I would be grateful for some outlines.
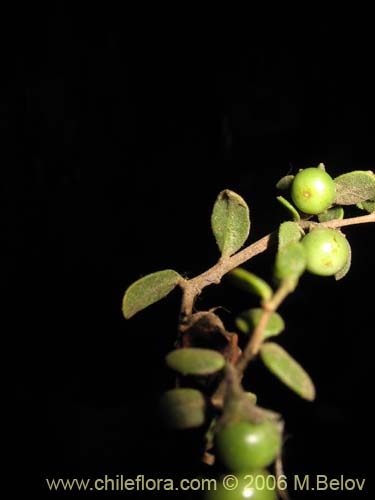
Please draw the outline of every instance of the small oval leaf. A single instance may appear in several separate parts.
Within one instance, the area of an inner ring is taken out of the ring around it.
[[[172,291],[182,278],[178,273],[173,270],[163,270],[145,276],[135,282],[127,289],[123,298],[122,309],[124,315],[127,320],[141,310],[165,297],[167,295]]]
[[[270,299],[273,294],[273,290],[265,281],[254,274],[240,267],[239,267],[228,273],[228,277],[231,283],[242,290],[248,292],[253,293],[261,298],[266,301]]]
[[[300,219],[300,215],[296,208],[291,204],[288,200],[281,196],[278,196],[277,199],[289,212],[292,217],[293,220],[295,221],[299,221]]]
[[[286,221],[279,226],[278,235],[278,248],[279,250],[291,243],[300,241],[304,233],[301,227],[297,223],[289,221]]]
[[[260,308],[252,308],[241,313],[239,317],[237,317],[235,321],[236,325],[242,333],[249,334],[256,328],[264,311]],[[285,328],[285,324],[283,319],[277,312],[273,312],[270,317],[265,328],[263,336],[264,339],[273,336],[280,334]]]
[[[286,175],[279,180],[276,185],[276,188],[282,190],[286,190],[290,188],[292,183],[295,176],[293,175]]]
[[[211,218],[212,229],[218,246],[224,257],[231,255],[241,248],[248,237],[250,229],[250,220],[249,209],[243,198],[234,192],[229,190],[224,190],[218,196],[214,206]]]
[[[278,344],[272,342],[268,342],[263,344],[260,350],[261,358],[267,368],[287,386],[301,397],[312,402],[315,398],[315,387],[310,377],[298,362],[293,358]]]
[[[206,407],[205,400],[201,392],[191,388],[176,388],[168,391],[163,394],[160,400],[160,407],[161,415],[165,423],[170,427],[176,429],[182,429],[200,427],[205,421],[205,411]]]
[[[375,211],[375,197],[374,199],[365,201],[357,204],[357,207],[368,212],[369,213],[371,213]]]
[[[294,283],[294,287],[297,285],[299,277],[302,275],[306,267],[306,255],[304,246],[299,242],[293,242],[288,245],[280,249],[277,254],[275,264],[275,278],[280,282],[287,280]]]
[[[342,205],[354,205],[361,202],[375,198],[375,176],[373,172],[365,171],[355,171],[343,174],[334,179],[336,190],[336,194],[335,203]]]
[[[343,267],[343,268],[338,271],[335,275],[335,277],[336,281],[340,280],[345,277],[348,273],[351,267],[352,257],[352,253],[350,244],[347,241],[348,245],[347,244],[349,253],[347,262],[346,263]]]
[[[335,207],[328,209],[322,213],[318,214],[318,218],[319,222],[328,222],[334,220],[342,220],[344,217],[344,211],[343,207],[337,206],[339,207]]]
[[[214,350],[199,348],[182,348],[170,352],[166,357],[167,366],[183,375],[209,375],[222,369],[225,364],[225,360],[222,354]]]

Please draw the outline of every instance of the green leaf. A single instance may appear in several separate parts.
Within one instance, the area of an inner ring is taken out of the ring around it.
[[[169,427],[177,429],[182,429],[200,427],[205,421],[205,412],[206,408],[205,399],[200,391],[190,388],[176,388],[168,391],[163,394],[160,401],[160,410],[164,421]]]
[[[266,367],[287,386],[301,397],[312,402],[315,398],[315,387],[310,377],[298,362],[287,353],[282,347],[275,343],[271,342],[264,343],[260,350],[260,356]]]
[[[257,326],[264,311],[260,308],[252,308],[241,313],[239,317],[237,317],[235,321],[236,325],[241,332],[246,334],[250,334]],[[270,317],[265,328],[263,338],[266,338],[280,334],[285,328],[285,324],[283,319],[277,312],[273,312]]]
[[[123,298],[122,309],[124,315],[127,320],[138,312],[168,295],[176,286],[182,278],[177,272],[168,269],[150,274],[143,277],[135,282],[127,289]]]
[[[326,210],[318,215],[318,218],[319,222],[326,222],[334,220],[342,220],[344,217],[344,211],[343,207],[337,206],[339,207],[334,207]]]
[[[183,375],[209,375],[222,369],[225,364],[225,358],[218,352],[213,350],[200,348],[182,348],[170,352],[166,357],[167,366]]]
[[[286,190],[290,188],[292,183],[295,176],[293,175],[286,175],[279,180],[276,185],[276,188],[282,190]]]
[[[248,237],[250,229],[250,220],[249,209],[246,203],[242,197],[230,190],[224,190],[219,194],[214,206],[211,218],[211,222],[212,228],[215,238],[223,257],[230,256],[242,247]]]
[[[304,233],[301,227],[295,222],[288,221],[283,223],[279,226],[278,237],[278,249],[280,250],[285,247],[291,243],[300,241]]]
[[[285,281],[289,281],[294,288],[297,286],[298,280],[305,270],[306,266],[306,255],[304,246],[299,242],[293,242],[288,245],[280,249],[277,254],[275,264],[275,278],[280,282]]]
[[[283,197],[282,196],[278,196],[277,199],[289,212],[295,222],[300,220],[300,215],[296,208],[287,200]]]
[[[366,171],[352,171],[354,172],[345,173],[334,179],[336,190],[336,194],[335,203],[342,205],[353,205],[375,198],[375,177],[374,173]]]
[[[346,263],[343,267],[343,268],[338,271],[335,275],[335,277],[336,281],[340,280],[346,276],[350,269],[351,268],[352,256],[351,246],[350,245],[348,241],[348,248],[349,252],[348,259]]]
[[[264,300],[266,301],[270,299],[273,294],[273,290],[265,281],[254,274],[240,267],[228,272],[228,277],[232,284],[244,291],[256,294]]]
[[[357,204],[357,207],[368,212],[369,213],[371,213],[375,211],[375,197],[374,199],[365,201]]]

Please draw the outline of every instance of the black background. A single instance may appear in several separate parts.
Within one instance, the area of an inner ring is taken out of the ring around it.
[[[10,383],[16,399],[11,437],[17,485],[46,498],[55,496],[46,489],[44,477],[116,476],[192,474],[197,471],[177,439],[161,429],[156,410],[159,394],[173,382],[164,365],[164,355],[173,347],[179,303],[179,292],[126,322],[121,315],[121,296],[128,285],[144,274],[171,267],[188,276],[194,276],[213,264],[218,254],[209,226],[210,211],[218,192],[226,187],[237,191],[249,202],[252,218],[251,241],[274,229],[286,214],[276,203],[274,184],[281,176],[324,161],[331,176],[355,169],[373,169],[373,84],[371,74],[373,54],[364,14],[359,20],[323,16],[285,23],[252,17],[247,25],[188,20],[187,14],[165,12],[139,17],[106,7],[94,10],[32,6],[26,11],[11,14],[3,46],[4,91],[1,102],[4,145],[2,163],[1,206],[3,317],[7,320],[4,335],[5,386]],[[258,392],[261,404],[283,412],[286,422],[285,466],[287,474],[321,474],[369,479],[368,442],[373,433],[367,395],[372,379],[368,343],[374,327],[370,318],[373,295],[366,283],[374,278],[374,227],[356,226],[345,231],[353,246],[353,271],[342,281],[305,276],[297,292],[281,307],[288,328],[280,340],[309,371],[317,385],[317,402],[302,402],[256,363],[247,385]],[[197,304],[198,309],[221,305],[229,310],[221,315],[229,325],[234,314],[249,306],[248,299],[225,286],[208,288]],[[260,256],[248,267],[270,279],[271,257]],[[347,498],[365,498],[368,493],[352,493]],[[338,492],[318,495],[337,498]],[[191,436],[178,439],[190,444]],[[295,493],[292,499],[308,496]]]

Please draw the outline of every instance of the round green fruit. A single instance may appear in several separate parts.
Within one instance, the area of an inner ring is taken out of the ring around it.
[[[237,472],[266,467],[274,461],[279,451],[281,444],[281,434],[275,423],[269,420],[266,420],[260,423],[255,424],[248,421],[232,422],[225,425],[218,431],[215,437],[215,443],[217,455],[221,462],[227,469]]]
[[[319,168],[307,168],[300,171],[294,178],[291,189],[291,196],[294,203],[298,209],[307,214],[318,214],[324,211],[334,202],[335,196],[335,184],[331,176]]]
[[[216,490],[212,489],[206,491],[204,498],[206,500],[242,500],[246,499],[257,500],[277,500],[276,489],[276,478],[263,470],[252,470],[251,472],[238,474],[236,475],[224,476],[216,481]]]
[[[307,264],[306,269],[311,273],[322,276],[330,276],[335,274],[342,269],[348,260],[350,251],[348,242],[344,236],[337,230],[326,228],[320,228],[311,231],[302,239],[302,243],[306,251]]]

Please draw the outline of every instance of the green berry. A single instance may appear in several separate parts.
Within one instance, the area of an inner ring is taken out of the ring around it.
[[[298,173],[294,178],[291,189],[291,196],[294,203],[298,209],[307,214],[318,214],[324,211],[334,202],[335,196],[335,184],[331,176],[319,168],[306,168]]]
[[[281,445],[281,435],[275,423],[269,420],[266,420],[260,423],[255,424],[248,421],[232,422],[225,425],[218,431],[215,437],[215,443],[218,457],[224,466],[228,469],[236,472],[266,467],[274,461],[277,455]]]
[[[257,500],[277,500],[276,489],[276,478],[263,470],[253,470],[250,472],[245,472],[240,475],[236,475],[224,476],[216,480],[216,491],[211,483],[211,489],[205,491],[204,500],[242,500],[246,499]]]
[[[344,267],[349,257],[349,245],[345,237],[337,230],[326,228],[321,228],[310,231],[303,239],[302,242],[306,251],[307,264],[306,269],[311,273],[322,276],[330,276],[335,274]]]

